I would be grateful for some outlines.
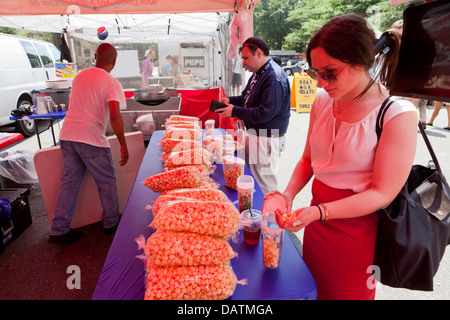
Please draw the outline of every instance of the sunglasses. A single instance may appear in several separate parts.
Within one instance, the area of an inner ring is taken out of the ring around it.
[[[326,72],[322,73],[315,69],[311,68],[305,70],[308,75],[313,79],[317,81],[319,77],[328,82],[333,82],[337,81],[337,77],[348,65],[347,63],[338,73]]]

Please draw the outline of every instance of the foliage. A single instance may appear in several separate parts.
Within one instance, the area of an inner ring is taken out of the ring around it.
[[[297,4],[299,0],[262,0],[254,7],[254,34],[263,37],[266,41],[271,49],[282,49],[285,36],[292,31],[292,24],[287,20],[289,13]]]
[[[299,52],[303,52],[313,34],[324,24],[333,17],[346,13],[357,13],[363,16],[371,23],[375,30],[381,33],[392,25],[397,20],[402,18],[403,9],[406,5],[419,1],[415,0],[403,4],[392,7],[389,0],[262,0],[254,7],[254,34],[265,38],[271,49],[295,50]]]

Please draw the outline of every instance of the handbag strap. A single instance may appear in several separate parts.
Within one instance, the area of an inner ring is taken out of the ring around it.
[[[376,123],[376,131],[378,140],[380,139],[383,125],[384,124],[384,120],[385,114],[388,109],[394,102],[394,100],[391,100],[391,96],[388,96],[383,102],[380,108],[379,112],[377,116]]]
[[[380,139],[383,126],[384,122],[384,118],[385,114],[388,109],[395,101],[389,95],[384,101],[381,106],[379,112],[377,116],[376,125],[376,131],[378,139]],[[433,149],[425,131],[420,122],[419,121],[418,127],[421,134],[424,140],[428,150],[431,156],[437,171],[440,177],[444,183],[447,183],[445,178],[442,172],[440,165]]]

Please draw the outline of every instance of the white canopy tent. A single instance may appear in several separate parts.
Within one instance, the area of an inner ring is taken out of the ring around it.
[[[60,33],[66,31],[66,39],[69,47],[73,47],[73,39],[78,38],[93,42],[101,42],[96,31],[101,27],[105,27],[108,32],[108,37],[103,41],[116,44],[125,43],[208,43],[212,67],[212,84],[227,86],[227,60],[234,58],[238,45],[244,41],[247,37],[253,35],[253,6],[261,0],[173,0],[169,1],[161,0],[2,0],[0,8],[0,26],[33,31]]]
[[[0,26],[39,31],[55,32],[59,33],[66,29],[70,36],[97,41],[97,29],[103,26],[109,31],[109,41],[120,42],[127,42],[126,37],[131,38],[137,41],[148,42],[163,41],[168,38],[179,37],[185,41],[192,37],[198,38],[211,37],[219,31],[219,25],[228,22],[229,13],[250,10],[260,0],[172,0],[168,1],[160,0],[2,0],[0,8]]]
[[[66,30],[70,37],[79,38],[93,42],[101,42],[97,36],[97,29],[104,26],[108,32],[107,42],[122,43],[159,43],[168,41],[173,42],[183,41],[192,42],[202,42],[209,41],[220,31],[220,27],[229,23],[231,13],[183,13],[179,14],[106,14],[64,15],[54,15],[0,16],[0,26],[33,31],[60,33]]]

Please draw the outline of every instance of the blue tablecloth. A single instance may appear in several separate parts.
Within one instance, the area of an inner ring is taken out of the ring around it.
[[[55,112],[44,114],[34,114],[28,115],[25,117],[28,117],[30,119],[61,119],[65,117],[66,115],[66,111],[57,111],[59,112]],[[10,116],[10,120],[20,120],[24,117],[18,117]]]
[[[139,249],[135,239],[143,234],[146,239],[155,231],[148,226],[152,220],[152,210],[146,210],[145,206],[158,197],[160,193],[155,193],[141,183],[147,178],[162,171],[163,165],[160,159],[162,149],[158,146],[164,131],[154,131],[127,203],[93,295],[93,300],[143,300],[145,292],[145,266],[144,261],[136,257],[144,253]],[[241,232],[238,242],[230,244],[238,254],[237,258],[232,259],[231,263],[238,279],[248,279],[248,285],[238,285],[231,299],[238,300],[268,300],[291,299],[317,299],[317,294],[315,281],[289,236],[285,234],[280,263],[277,269],[268,269],[263,266],[262,259],[262,242],[255,246],[249,246],[244,243]],[[212,176],[233,203],[237,200],[237,192],[225,186],[222,168],[219,164]],[[253,201],[253,208],[261,210],[263,202],[263,194],[259,186],[255,184],[255,191]],[[251,174],[246,166],[244,174]]]

